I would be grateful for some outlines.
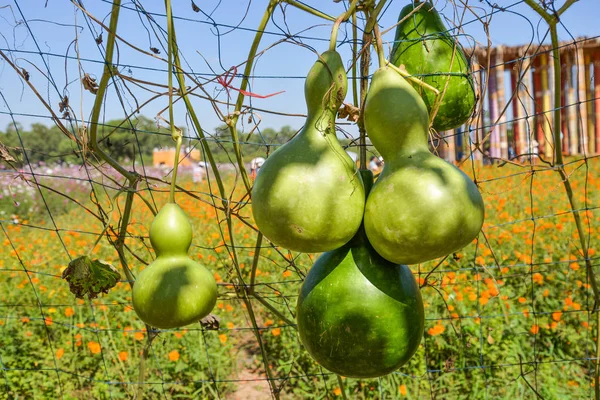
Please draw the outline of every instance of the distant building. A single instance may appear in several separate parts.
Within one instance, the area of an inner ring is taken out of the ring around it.
[[[175,148],[159,149],[155,148],[153,152],[153,165],[156,167],[163,166],[172,168],[174,166]],[[197,165],[200,160],[200,151],[196,149],[191,150],[182,148],[180,152],[180,161],[179,166],[188,166]]]

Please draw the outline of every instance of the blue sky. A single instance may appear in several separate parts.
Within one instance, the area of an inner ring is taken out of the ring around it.
[[[102,73],[101,52],[93,39],[102,31],[97,24],[88,20],[69,2],[52,0],[44,7],[45,0],[3,3],[11,7],[0,8],[0,47],[6,54],[9,49],[13,60],[30,73],[31,81],[57,112],[61,94],[67,94],[78,118],[88,120],[95,95],[81,90],[73,41],[78,34],[81,65],[84,71],[99,80]],[[257,26],[266,7],[267,0],[254,0],[248,9],[248,2],[240,0],[196,0],[203,11],[211,16],[218,28],[203,14],[193,12],[190,0],[175,2],[176,27],[181,51],[187,63],[187,68],[202,77],[218,74],[245,60]],[[251,91],[263,95],[283,91],[285,93],[266,99],[251,99],[254,107],[288,113],[304,113],[303,78],[316,58],[311,49],[288,41],[272,47],[257,61]],[[494,13],[489,22],[492,44],[516,45],[539,41],[546,31],[545,23],[523,3],[497,0],[497,4],[507,7],[507,11]],[[321,53],[327,49],[332,24],[287,5],[284,12],[278,8],[259,47],[263,49],[282,39],[284,32],[301,35],[301,43]],[[0,131],[10,123],[9,109],[16,114],[15,119],[27,126],[34,122],[50,124],[47,111],[3,59],[0,63],[0,89],[8,101],[8,105],[0,101]],[[166,63],[135,51],[121,43],[119,47],[119,61],[122,73],[138,79],[167,84]],[[569,30],[560,29],[560,40],[567,40],[572,36],[595,36],[600,34],[597,22],[600,15],[597,0],[580,0],[563,15],[562,21]],[[162,57],[167,58],[159,41],[154,37],[148,22],[143,23],[132,2],[125,2],[118,29],[119,34],[129,42],[147,51],[152,47],[160,48]],[[103,114],[106,119],[122,118],[135,108],[136,100],[141,104],[153,95],[130,85],[134,98],[126,92],[120,101],[114,90],[109,91]],[[260,128],[288,125],[299,129],[304,119],[258,112],[255,116],[261,119]],[[212,131],[220,123],[210,103],[197,98],[193,101],[205,130]],[[487,42],[483,26],[469,11],[463,19],[465,33],[470,41]],[[91,14],[108,24],[111,3],[103,0],[83,1]],[[408,1],[390,1],[380,20],[383,29],[395,24],[399,11]],[[447,21],[448,26],[459,21],[463,9],[441,0],[435,4]],[[163,1],[150,0],[142,2],[162,29],[166,28]],[[344,3],[305,1],[331,15],[338,15],[344,11]],[[162,97],[143,109],[142,114],[153,119],[167,104],[167,97]],[[212,96],[225,101],[227,96],[216,83],[205,87]],[[479,17],[489,13],[491,8],[479,1],[470,1]],[[186,127],[185,110],[179,105],[176,109],[176,124]],[[349,45],[342,43],[338,49],[345,60],[350,61]],[[350,34],[350,25],[345,25],[340,32],[339,40]],[[384,41],[392,42],[394,35],[394,29],[384,36]],[[43,76],[49,73],[57,89]],[[231,84],[239,88],[240,81],[238,77]],[[38,52],[38,47],[45,54],[44,63]],[[239,25],[241,29],[233,30],[226,25]],[[220,105],[223,113],[233,110]],[[237,93],[231,91],[234,101]]]

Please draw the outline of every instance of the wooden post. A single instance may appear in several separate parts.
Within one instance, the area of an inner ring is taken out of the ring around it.
[[[502,111],[506,105],[505,86],[505,75],[504,52],[504,48],[500,44],[497,48],[495,61],[497,66],[496,68],[497,84],[497,100],[498,114]],[[506,112],[499,116],[498,125],[498,136],[500,157],[506,159],[508,158],[508,145],[506,117]]]
[[[516,120],[513,126],[515,149],[517,155],[522,154],[527,152],[527,125],[530,113],[530,99],[526,91],[532,87],[530,83],[531,79],[531,71],[527,69],[531,61],[527,58],[520,63],[520,68],[511,70],[511,83],[512,91],[517,94],[513,98],[512,104],[514,117]],[[527,55],[520,53],[518,56],[523,57]]]
[[[584,154],[590,154],[587,126],[587,111],[586,84],[589,80],[586,81],[586,70],[588,65],[585,61],[584,52],[582,47],[579,47],[576,52],[577,70],[577,99],[578,105],[576,106],[577,112],[577,121],[576,121],[579,133],[579,137],[581,144],[580,152]]]
[[[456,156],[456,160],[461,162],[464,158],[464,135],[465,133],[462,127],[460,127],[456,129],[457,135],[455,136]]]
[[[482,153],[475,148],[474,143],[480,143],[481,134],[483,127],[485,124],[484,120],[483,105],[484,101],[483,96],[483,82],[485,82],[484,70],[481,67],[477,56],[473,54],[471,62],[472,68],[472,73],[476,98],[477,98],[475,118],[469,127],[469,139],[468,146],[465,146],[466,150],[469,154],[467,155],[474,161],[482,161]]]
[[[540,58],[543,56],[539,56],[534,58],[533,62],[535,67],[533,73],[533,81],[534,85],[533,89],[534,99],[534,112],[536,116],[534,120],[534,126],[533,133],[530,137],[530,140],[528,144],[528,153],[533,153],[536,148],[540,149],[544,140],[544,135],[543,128],[545,115],[542,98],[543,91],[542,82],[542,72],[541,74],[542,67]]]
[[[593,90],[591,83],[591,67],[593,68],[592,60],[591,55],[586,53],[584,56],[585,70],[585,81],[586,103],[587,121],[588,144],[588,148],[589,154],[596,154],[596,144],[594,126],[594,116],[593,101],[594,97]]]
[[[561,126],[562,148],[562,152],[566,155],[570,154],[570,143],[571,139],[569,134],[568,123],[569,107],[567,107],[568,101],[567,97],[568,85],[568,73],[567,69],[569,64],[565,54],[561,59],[562,60],[561,67]]]
[[[552,157],[554,146],[552,132],[552,94],[550,82],[553,77],[553,62],[549,62],[549,56],[547,53],[542,55],[541,61],[542,61],[541,79],[542,87],[542,101],[544,114],[542,127],[543,135],[543,152],[546,157]],[[542,146],[542,142],[540,142],[540,146]]]
[[[488,67],[488,100],[490,120],[491,129],[489,138],[490,142],[490,157],[497,158],[501,157],[500,146],[499,144],[500,138],[498,123],[498,90],[497,68],[492,67],[497,64],[497,49],[493,49],[490,59],[490,64]]]
[[[446,161],[450,162],[451,163],[455,163],[456,159],[456,148],[455,144],[456,134],[456,130],[452,129],[454,130],[450,130],[446,131],[446,143],[443,144],[446,148],[446,155],[445,157]]]
[[[567,103],[568,115],[569,141],[570,147],[569,151],[570,155],[580,154],[580,142],[578,134],[576,95],[574,84],[573,66],[574,56],[570,49],[567,51],[568,57],[564,57],[567,64]]]
[[[594,96],[595,124],[595,143],[596,147],[595,150],[596,154],[600,154],[600,53],[596,53],[594,61]]]

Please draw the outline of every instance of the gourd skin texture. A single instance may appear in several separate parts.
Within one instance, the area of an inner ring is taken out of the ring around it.
[[[364,378],[378,377],[392,372],[407,362],[417,350],[423,336],[424,322],[423,304],[419,289],[411,270],[405,265],[395,265],[384,259],[375,252],[366,239],[357,238],[341,248],[322,255],[309,272],[301,289],[297,307],[297,324],[301,341],[308,352],[319,364],[331,371],[347,377]]]
[[[327,50],[313,66],[308,74],[305,85],[305,94],[308,111],[307,123],[296,137],[274,152],[260,169],[252,191],[252,210],[257,225],[262,233],[274,243],[291,250],[303,252],[322,252],[334,249],[348,242],[359,228],[364,210],[364,186],[354,163],[338,142],[335,131],[335,116],[345,96],[347,88],[347,79],[341,58],[337,52]]]
[[[157,256],[156,260],[148,266],[138,275],[133,288],[133,306],[138,316],[146,323],[151,326],[162,329],[181,327],[198,321],[210,313],[216,304],[217,290],[215,279],[206,268],[189,258],[188,251],[192,241],[192,228],[183,210],[174,203],[167,203],[156,216],[151,225],[150,232],[150,239]]]
[[[372,143],[385,159],[384,169],[369,195],[365,210],[364,223],[367,237],[377,252],[389,261],[400,264],[416,264],[449,254],[460,249],[472,241],[480,231],[484,218],[484,207],[482,198],[476,186],[464,172],[429,152],[427,141],[427,111],[423,101],[406,80],[391,69],[382,68],[375,72],[365,105],[365,126]]]
[[[404,65],[407,71],[442,92],[446,89],[441,103],[433,122],[433,128],[438,131],[442,131],[456,128],[465,123],[473,113],[476,99],[472,78],[469,74],[470,70],[469,63],[462,49],[452,36],[448,34],[439,14],[430,2],[426,2],[417,12],[397,26],[394,48],[390,56],[391,62],[397,66]],[[414,84],[415,89],[423,98],[430,113],[435,101],[435,94],[431,91]],[[400,13],[399,20],[407,16],[413,9],[413,4],[404,7]],[[448,75],[449,71],[455,75]]]

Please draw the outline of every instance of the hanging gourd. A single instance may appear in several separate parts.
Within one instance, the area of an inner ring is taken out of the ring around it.
[[[403,65],[407,71],[438,90],[439,96],[417,84],[412,85],[423,99],[429,113],[437,111],[433,117],[433,128],[438,131],[443,131],[457,128],[467,122],[474,110],[476,100],[473,82],[470,72],[470,66],[462,47],[448,32],[439,14],[430,2],[421,3],[417,0],[414,5],[410,4],[402,9],[399,17],[399,21],[406,18],[396,29],[395,41],[390,57],[391,62],[397,66]],[[411,16],[407,17],[416,7],[420,7]]]
[[[305,94],[307,106],[307,120],[302,130],[290,141],[274,152],[265,162],[257,176],[252,192],[252,209],[255,222],[262,233],[275,244],[291,250],[303,252],[324,252],[340,247],[351,239],[360,226],[364,209],[364,190],[362,181],[355,164],[341,146],[336,136],[335,123],[336,114],[345,97],[347,88],[347,78],[341,57],[336,51],[328,50],[321,55],[308,74],[305,84]]]
[[[133,307],[139,317],[150,326],[163,329],[181,327],[198,321],[209,314],[216,304],[217,288],[213,275],[203,266],[191,259],[187,253],[192,241],[192,228],[187,217],[182,209],[176,203],[168,203],[161,209],[152,222],[149,235],[152,246],[158,257],[138,275],[133,288]]]
[[[411,85],[398,73],[388,66],[382,66],[374,73],[364,107],[365,128],[372,143],[385,160],[384,168],[368,197],[365,210],[364,223],[368,239],[377,252],[389,261],[400,264],[416,264],[450,254],[471,242],[479,234],[484,218],[484,207],[482,198],[475,184],[464,172],[431,153],[428,146],[428,112],[423,100]]]

